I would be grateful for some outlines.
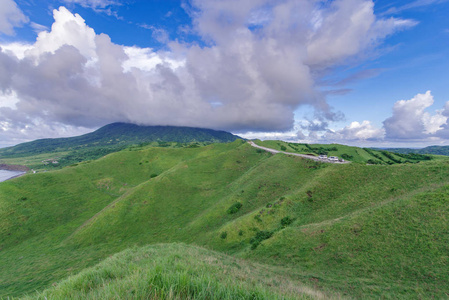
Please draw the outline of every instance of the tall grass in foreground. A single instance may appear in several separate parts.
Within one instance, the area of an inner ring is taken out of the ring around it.
[[[131,248],[109,258],[94,267],[85,270],[78,274],[56,284],[51,288],[37,294],[28,296],[23,299],[175,299],[315,299],[324,298],[323,294],[301,286],[268,270],[263,266],[242,261],[229,256],[197,247],[180,244],[161,244],[139,248]]]

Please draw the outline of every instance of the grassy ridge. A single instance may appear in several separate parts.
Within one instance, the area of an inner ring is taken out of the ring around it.
[[[387,148],[386,150],[393,152],[407,154],[412,153],[421,154],[442,155],[448,156],[449,154],[449,146],[430,146],[423,148],[419,149],[405,148]]]
[[[357,163],[388,165],[406,163],[417,163],[421,161],[426,161],[438,158],[434,156],[416,153],[406,154],[408,153],[395,153],[378,149],[362,148],[336,144],[310,144],[292,143],[276,140],[269,140],[263,141],[257,140],[255,141],[258,145],[282,151],[312,155],[316,156],[321,155],[336,156],[343,159]]]
[[[266,266],[247,262],[216,252],[197,247],[180,244],[160,244],[139,248],[135,247],[124,251],[109,258],[97,265],[54,285],[53,287],[43,292],[23,299],[195,299],[317,299],[324,298],[323,294],[302,286]]]
[[[359,297],[444,297],[449,291],[447,286],[448,274],[445,270],[449,222],[446,218],[448,207],[447,183],[449,179],[449,163],[443,159],[415,164],[400,164],[389,166],[368,166],[360,164],[338,165],[324,164],[280,154],[274,155],[258,151],[242,141],[229,144],[214,144],[206,147],[185,149],[151,148],[134,148],[109,155],[99,160],[54,172],[30,175],[0,184],[0,248],[0,295],[18,295],[48,286],[54,282],[94,264],[108,256],[133,246],[169,242],[181,242],[200,245],[252,261],[256,261],[277,270],[293,281],[307,283],[317,288]]]

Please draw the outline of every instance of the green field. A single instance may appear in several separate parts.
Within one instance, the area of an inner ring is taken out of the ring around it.
[[[0,296],[22,296],[26,293],[33,297],[64,298],[68,296],[96,299],[116,294],[118,298],[144,297],[167,298],[263,298],[338,297],[372,298],[446,298],[449,294],[449,230],[449,160],[441,158],[409,163],[366,165],[366,150],[347,146],[343,151],[362,162],[342,165],[325,164],[282,154],[272,155],[254,148],[240,140],[228,144],[216,144],[195,148],[136,147],[110,154],[100,159],[49,172],[26,175],[0,184]],[[211,285],[218,293],[211,294]],[[276,146],[264,141],[265,146]],[[143,281],[134,280],[142,275]]]

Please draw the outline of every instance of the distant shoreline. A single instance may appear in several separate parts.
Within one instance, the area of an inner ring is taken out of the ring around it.
[[[0,170],[12,171],[16,171],[27,172],[30,170],[28,167],[21,165],[16,165],[0,164]]]
[[[23,173],[16,175],[5,180],[3,181],[7,181],[15,178],[20,177],[26,174],[26,172],[23,172]]]

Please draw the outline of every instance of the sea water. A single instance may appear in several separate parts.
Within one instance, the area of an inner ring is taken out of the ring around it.
[[[23,174],[25,172],[19,171],[14,171],[4,170],[0,170],[0,182],[4,181],[13,177]]]

